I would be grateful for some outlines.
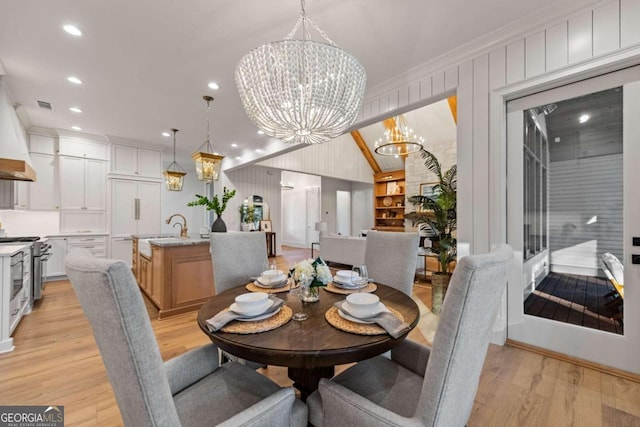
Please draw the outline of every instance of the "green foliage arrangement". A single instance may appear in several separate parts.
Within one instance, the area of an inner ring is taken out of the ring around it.
[[[409,196],[409,202],[421,209],[406,214],[405,218],[411,220],[414,226],[418,224],[427,224],[435,235],[430,238],[432,242],[432,251],[438,255],[441,273],[446,273],[450,263],[456,259],[457,251],[457,242],[454,234],[457,229],[457,164],[443,173],[440,163],[432,153],[422,148],[421,154],[427,168],[438,177],[439,183],[434,187],[435,197],[428,197],[420,195]]]
[[[187,206],[205,206],[207,210],[213,210],[219,217],[223,213],[226,208],[228,202],[231,198],[235,196],[236,190],[230,190],[226,187],[224,187],[222,197],[222,201],[219,200],[218,195],[214,195],[211,201],[208,197],[207,197],[196,194],[197,201],[188,202]]]

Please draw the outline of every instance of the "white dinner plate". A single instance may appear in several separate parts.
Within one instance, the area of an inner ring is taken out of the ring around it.
[[[365,324],[372,324],[376,322],[359,319],[348,315],[343,312],[342,310],[338,309],[338,312],[341,317],[345,319],[356,323]]]
[[[268,318],[278,313],[281,309],[281,307],[279,308],[273,312],[268,313],[253,317],[249,318],[240,318],[234,320],[236,320],[244,322],[255,321],[263,320]]]
[[[375,316],[384,311],[388,311],[385,305],[381,302],[379,302],[375,309],[366,315],[368,316],[363,316],[363,318],[367,318]],[[354,307],[346,301],[345,302],[344,300],[343,305],[347,311],[353,314],[355,315],[351,317],[356,317],[355,314],[354,312],[358,310],[351,307]],[[358,318],[360,319],[360,317],[357,317]]]
[[[266,284],[260,281],[260,277],[258,279],[254,281],[254,284],[260,288],[271,289],[279,288],[285,286],[288,282],[288,278],[286,278],[279,282],[271,284]]]
[[[258,316],[265,312],[267,310],[275,303],[273,300],[269,299],[265,305],[261,308],[259,309],[254,312],[250,311],[242,311],[236,303],[232,303],[230,306],[230,310],[238,314],[240,314],[246,316]]]
[[[349,281],[345,281],[340,278],[336,276],[336,277],[333,278],[333,282],[337,287],[345,289],[350,290],[360,289],[366,287],[368,284],[368,282],[359,285],[353,283]]]

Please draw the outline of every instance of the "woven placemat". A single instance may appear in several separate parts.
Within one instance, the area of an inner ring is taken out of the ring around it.
[[[340,316],[337,307],[333,306],[325,313],[325,317],[329,324],[343,331],[361,335],[381,335],[387,333],[382,327],[376,324],[363,324],[350,321]],[[396,316],[404,323],[404,318],[401,313],[391,307],[387,306],[387,309]]]
[[[269,294],[273,294],[277,293],[286,292],[290,290],[290,284],[288,284],[282,287],[276,288],[265,288],[255,285],[255,283],[251,282],[245,286],[246,289],[251,292],[264,292]]]
[[[358,289],[347,289],[341,288],[333,284],[331,281],[324,289],[329,292],[338,294],[342,294],[346,295],[354,293],[369,293],[377,291],[377,285],[373,283],[370,283],[366,286],[362,288]]]
[[[263,320],[243,322],[235,320],[229,323],[219,330],[223,332],[242,334],[250,334],[264,332],[275,329],[287,323],[292,317],[292,309],[286,305],[283,305],[279,312],[269,318]]]

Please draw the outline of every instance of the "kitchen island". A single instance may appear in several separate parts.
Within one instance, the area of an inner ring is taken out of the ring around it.
[[[141,289],[159,310],[157,319],[161,319],[171,316],[198,309],[215,293],[212,265],[208,239],[203,239],[198,236],[183,238],[172,235],[133,235],[133,258],[132,267],[134,275]]]

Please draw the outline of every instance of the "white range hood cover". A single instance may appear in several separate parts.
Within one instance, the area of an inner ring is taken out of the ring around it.
[[[4,77],[0,76],[0,179],[35,181],[37,176],[31,166],[31,161],[28,150],[25,136],[16,113],[4,87]]]

